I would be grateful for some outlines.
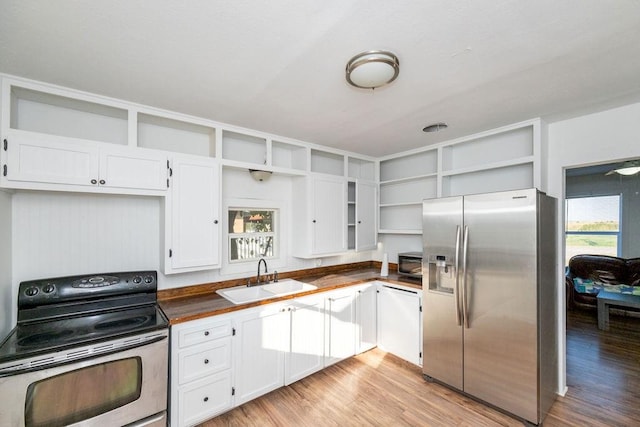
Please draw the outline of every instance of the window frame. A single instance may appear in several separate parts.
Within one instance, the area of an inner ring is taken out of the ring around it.
[[[565,254],[568,246],[567,243],[567,238],[569,235],[602,236],[610,236],[612,235],[617,237],[616,252],[615,256],[620,257],[622,253],[623,211],[622,213],[623,203],[623,195],[619,193],[615,193],[611,194],[606,194],[584,195],[565,197],[565,228],[564,232],[565,236]],[[618,197],[618,231],[571,231],[567,229],[569,222],[568,201],[574,199],[581,199],[598,198],[601,197]],[[568,264],[568,258],[564,261]]]
[[[235,235],[229,232],[229,210],[237,210],[241,209],[256,210],[275,210],[277,212],[274,224],[275,241],[278,247],[275,253],[274,257],[265,258],[268,265],[268,271],[272,272],[279,268],[285,267],[288,254],[288,213],[287,204],[283,201],[274,200],[252,199],[234,199],[223,199],[222,232],[222,238],[224,242],[222,245],[221,264],[220,274],[223,275],[246,273],[255,273],[257,266],[258,259],[230,261],[230,236]]]
[[[254,262],[256,262],[263,257],[266,261],[279,258],[280,240],[278,233],[280,226],[279,222],[280,212],[278,209],[272,208],[262,208],[233,206],[229,206],[226,210],[227,218],[229,217],[228,213],[233,210],[238,211],[243,211],[247,210],[256,211],[269,211],[273,212],[273,220],[272,222],[274,231],[266,232],[240,233],[235,233],[229,232],[229,227],[226,228],[227,232],[227,236],[226,240],[227,246],[227,261],[231,264]],[[237,238],[243,238],[256,237],[258,236],[273,237],[272,245],[274,256],[259,256],[256,258],[231,260],[231,251],[232,239]]]

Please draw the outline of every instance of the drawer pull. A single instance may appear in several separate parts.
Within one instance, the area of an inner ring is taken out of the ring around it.
[[[209,359],[205,359],[204,362],[206,364],[210,363],[209,362]]]
[[[209,336],[209,331],[205,331],[204,334],[205,336]]]
[[[204,402],[208,402],[209,398],[208,397],[204,397],[203,401],[204,399]]]

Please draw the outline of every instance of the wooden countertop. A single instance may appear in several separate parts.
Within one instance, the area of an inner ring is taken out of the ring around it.
[[[329,271],[325,274],[315,274],[307,276],[299,276],[295,279],[318,286],[316,290],[244,304],[236,305],[215,293],[215,286],[206,285],[206,291],[202,293],[191,292],[184,296],[169,294],[164,298],[161,292],[159,298],[159,304],[172,325],[220,314],[300,297],[317,293],[368,282],[378,280],[414,288],[421,289],[421,283],[416,280],[407,279],[390,272],[389,276],[385,278],[380,277],[380,268],[359,268],[334,272]],[[318,269],[314,269],[313,273],[318,273]]]

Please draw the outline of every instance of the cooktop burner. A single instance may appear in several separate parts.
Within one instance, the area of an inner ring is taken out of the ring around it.
[[[36,333],[31,335],[27,335],[22,338],[18,338],[17,343],[17,347],[27,348],[32,347],[36,347],[49,346],[53,343],[66,341],[74,335],[74,331],[70,330],[63,330],[61,331],[49,331],[40,333]]]

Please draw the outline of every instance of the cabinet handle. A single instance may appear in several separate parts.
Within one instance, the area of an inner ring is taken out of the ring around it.
[[[218,219],[214,220],[214,224],[218,224],[218,220],[216,220]]]
[[[205,331],[204,334],[206,336],[210,335],[209,334],[209,331]]]
[[[360,224],[363,222],[359,220],[357,223]]]
[[[8,140],[5,138],[3,141],[4,147],[4,151],[7,151],[8,147]]]
[[[96,179],[93,179],[90,181],[92,185],[93,183],[94,185],[97,184],[97,180]]]
[[[104,185],[106,183],[105,180],[101,180],[98,182],[102,185]]]
[[[204,397],[203,401],[204,399],[204,402],[208,402],[209,398],[208,397]]]
[[[208,364],[209,362],[208,358],[207,360],[206,358],[204,361],[205,364]]]
[[[317,223],[316,222],[315,218],[314,220],[312,220],[313,223]]]

